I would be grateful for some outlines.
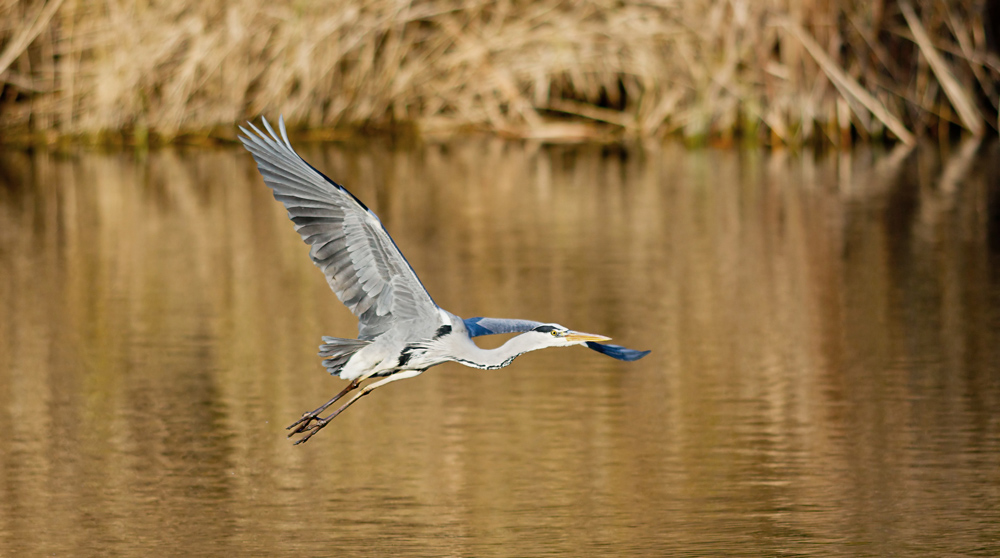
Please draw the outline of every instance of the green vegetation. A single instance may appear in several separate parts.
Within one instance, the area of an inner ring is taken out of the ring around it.
[[[989,2],[970,0],[902,0],[898,2],[701,0],[610,1],[362,0],[332,4],[308,0],[278,1],[0,0],[0,134],[9,141],[53,142],[62,138],[106,142],[232,137],[233,123],[258,115],[283,113],[292,126],[328,135],[365,129],[405,129],[428,135],[483,129],[509,136],[560,139],[679,134],[693,142],[727,142],[740,137],[772,144],[844,143],[889,137],[908,143],[923,134],[951,135],[960,128],[977,135],[997,127],[1000,57],[989,46]]]

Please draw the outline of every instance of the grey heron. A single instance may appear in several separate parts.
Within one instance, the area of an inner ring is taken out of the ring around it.
[[[573,331],[559,324],[526,320],[476,317],[465,320],[437,306],[376,215],[347,189],[325,176],[299,156],[289,142],[283,118],[279,118],[280,136],[263,117],[264,132],[248,121],[253,133],[241,126],[240,140],[253,156],[265,183],[284,206],[296,230],[310,248],[311,261],[322,270],[332,291],[359,319],[359,334],[357,340],[323,336],[319,354],[328,373],[350,381],[338,395],[290,425],[288,437],[303,434],[294,444],[304,443],[360,398],[389,383],[416,376],[433,366],[451,361],[475,368],[492,370],[505,367],[521,354],[543,348],[581,345],[620,360],[634,361],[650,353],[602,343],[610,337]],[[496,349],[481,349],[471,340],[479,335],[519,333]],[[320,416],[333,404],[359,387],[359,391],[326,417]],[[381,378],[362,387],[361,382],[375,378]]]

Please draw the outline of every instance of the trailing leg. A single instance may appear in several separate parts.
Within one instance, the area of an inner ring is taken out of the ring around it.
[[[414,377],[422,373],[422,370],[409,370],[397,373],[385,379],[369,384],[363,388],[329,416],[321,418],[315,418],[315,422],[304,424],[292,434],[301,432],[306,434],[293,444],[297,445],[305,442],[360,398],[368,394],[379,387],[395,381]],[[329,406],[333,401],[327,403],[324,407]]]

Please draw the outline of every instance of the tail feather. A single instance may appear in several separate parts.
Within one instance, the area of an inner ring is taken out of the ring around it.
[[[323,364],[331,375],[338,375],[343,367],[355,353],[371,343],[370,341],[323,336],[324,343],[319,346],[320,351],[319,356],[324,357]]]

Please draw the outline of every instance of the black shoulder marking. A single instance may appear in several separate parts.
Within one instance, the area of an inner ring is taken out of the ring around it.
[[[544,333],[548,333],[556,329],[552,326],[546,325],[542,325],[537,327],[536,327],[531,331],[535,331]]]
[[[405,366],[412,356],[412,347],[406,346],[401,352],[398,359],[398,363],[397,367],[401,368]]]
[[[441,326],[436,332],[434,338],[435,339],[441,338],[445,335],[452,333],[452,326],[447,324]]]

